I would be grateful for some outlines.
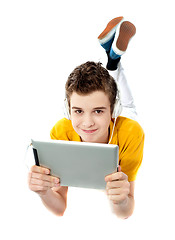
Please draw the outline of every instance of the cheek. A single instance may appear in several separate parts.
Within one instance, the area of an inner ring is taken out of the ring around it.
[[[75,117],[76,116],[71,115],[71,120],[73,128],[76,128],[80,123],[80,119]]]
[[[98,118],[98,123],[100,127],[101,125],[101,128],[105,130],[109,128],[110,123],[111,119],[110,115],[108,116],[108,115],[103,117],[99,119]]]
[[[111,115],[110,115],[106,118],[105,125],[106,129],[108,130],[110,125],[111,119]]]

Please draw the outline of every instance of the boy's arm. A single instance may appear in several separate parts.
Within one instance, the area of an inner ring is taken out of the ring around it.
[[[49,189],[48,190],[46,194],[42,195],[40,195],[40,197],[43,203],[48,209],[49,210],[55,214],[55,215],[59,216],[63,216],[67,206],[67,197],[68,187],[62,186],[60,187],[56,187]]]
[[[45,206],[51,211],[58,216],[63,216],[65,209],[66,211],[67,201],[67,195],[68,187],[62,186],[61,187],[59,182],[60,182],[59,178],[54,177],[50,175],[50,170],[46,168],[34,165],[35,166],[32,166],[28,176],[28,182],[30,190],[31,190],[37,193],[40,197]]]
[[[127,175],[122,172],[121,171],[121,167],[119,167],[120,171],[107,176],[105,179],[107,182],[106,186],[107,194],[111,203],[112,211],[119,217],[123,219],[125,219],[132,215],[132,214],[134,210],[135,201],[134,200],[134,186],[135,182],[128,182],[128,178]]]
[[[131,190],[127,197],[123,202],[119,203],[117,203],[110,201],[112,210],[114,214],[115,214],[120,218],[125,219],[129,217],[133,214],[135,203],[134,196],[134,188],[135,182],[130,182],[130,190]],[[131,193],[132,192],[133,190],[133,193]]]
[[[134,208],[135,203],[134,198],[134,192],[135,180],[137,172],[141,164],[143,156],[144,137],[144,133],[140,126],[135,123],[135,125],[126,125],[125,128],[130,130],[130,134],[125,137],[124,139],[123,135],[119,136],[122,141],[120,141],[120,148],[121,150],[119,155],[120,157],[120,161],[119,172],[116,172],[107,176],[105,179],[107,183],[106,186],[107,193],[109,197],[111,204],[113,212],[119,217],[125,219],[132,215]],[[123,132],[121,130],[121,135]]]

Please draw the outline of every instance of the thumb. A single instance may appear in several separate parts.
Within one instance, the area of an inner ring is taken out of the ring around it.
[[[122,166],[118,165],[117,170],[119,172],[121,172],[121,167]]]

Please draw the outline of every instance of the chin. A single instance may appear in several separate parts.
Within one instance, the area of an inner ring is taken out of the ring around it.
[[[82,134],[80,136],[82,140],[82,141],[87,142],[93,142],[91,143],[95,142],[93,143],[97,142],[97,138],[96,137],[91,135],[92,136],[88,135],[90,136]]]
[[[88,142],[95,143],[97,141],[94,139],[90,138],[81,136],[82,141],[84,142]]]
[[[101,142],[100,138],[93,136],[81,136],[81,139],[85,142],[97,143],[101,143],[102,141]]]

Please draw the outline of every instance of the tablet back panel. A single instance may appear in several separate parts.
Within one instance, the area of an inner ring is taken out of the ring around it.
[[[68,141],[56,140],[52,140],[47,142],[41,141],[36,141],[32,140],[33,147],[37,153],[40,166],[46,167],[51,170],[51,175],[56,176],[60,178],[61,186],[68,186],[88,188],[101,189],[105,189],[106,183],[104,179],[106,175],[110,174],[117,171],[118,159],[118,146],[110,144],[90,143]]]

